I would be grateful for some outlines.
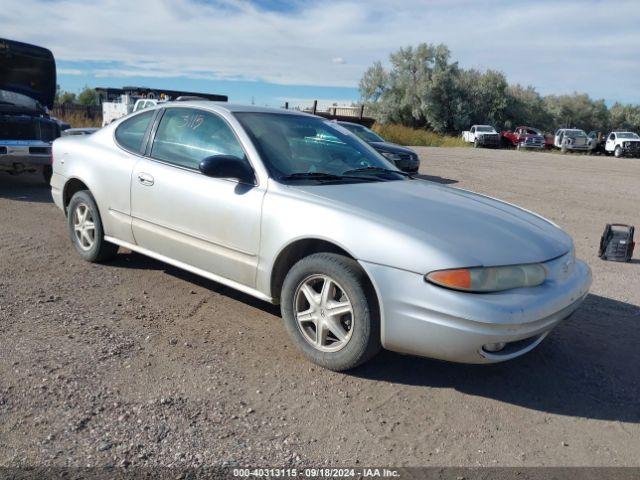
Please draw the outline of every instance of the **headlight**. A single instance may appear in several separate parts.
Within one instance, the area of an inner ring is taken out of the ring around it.
[[[546,270],[542,265],[538,264],[497,267],[482,267],[434,271],[424,276],[428,282],[447,288],[470,292],[493,292],[526,287],[533,287],[542,284],[546,277]]]
[[[380,152],[384,157],[393,162],[395,162],[401,160],[401,158],[398,154],[390,152]]]

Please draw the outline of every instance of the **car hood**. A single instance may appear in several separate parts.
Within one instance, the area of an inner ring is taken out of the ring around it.
[[[378,252],[395,249],[425,265],[436,265],[429,256],[441,256],[447,266],[493,266],[543,262],[567,253],[573,246],[572,239],[558,227],[542,217],[507,203],[460,189],[452,188],[421,180],[408,180],[341,185],[327,185],[298,187],[319,201],[326,202],[350,215],[367,218],[379,233],[379,227],[384,227],[384,237],[404,244],[388,245],[381,241],[376,248]],[[416,265],[415,270],[420,272],[423,265]],[[376,262],[376,257],[362,259]],[[376,242],[376,238],[369,238],[369,242]]]
[[[377,150],[386,152],[395,153],[400,153],[416,155],[414,151],[410,149],[393,143],[387,142],[369,142],[369,144]]]
[[[53,107],[56,88],[56,66],[52,52],[44,48],[10,40],[0,39],[0,90],[20,94],[30,98],[49,108]]]

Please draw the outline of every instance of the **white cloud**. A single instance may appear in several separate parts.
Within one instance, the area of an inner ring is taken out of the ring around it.
[[[406,0],[402,2],[342,0],[330,0],[319,3],[294,2],[295,8],[290,12],[264,11],[245,1],[220,0],[216,3],[191,0],[160,1],[154,0],[87,2],[83,0],[4,0],[0,15],[4,36],[49,47],[59,60],[81,62],[115,62],[102,69],[101,75],[183,76],[201,78],[259,80],[276,83],[355,87],[363,71],[375,60],[386,60],[389,53],[399,47],[424,42],[445,43],[464,67],[495,68],[505,72],[511,81],[535,85],[542,93],[584,91],[598,97],[640,101],[640,63],[637,58],[640,47],[640,10],[634,0],[621,0],[613,8],[610,2],[570,0],[562,2],[465,2],[458,0]]]
[[[71,75],[82,75],[86,73],[85,71],[79,69],[59,68],[58,67],[57,72],[58,74]]]

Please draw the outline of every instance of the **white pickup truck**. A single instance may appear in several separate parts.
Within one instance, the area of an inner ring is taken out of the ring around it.
[[[500,145],[500,134],[495,129],[495,128],[489,125],[473,125],[470,130],[461,132],[463,140],[469,143],[473,143],[474,148],[483,147],[489,147],[498,148]]]
[[[103,102],[103,119],[102,126],[105,126],[118,119],[133,112],[158,105],[162,100],[143,98],[134,99],[131,95],[124,94],[120,96],[120,100],[115,102]]]
[[[614,131],[607,136],[604,147],[605,152],[609,154],[613,153],[616,158],[624,156],[640,157],[640,136],[634,132],[622,131]]]
[[[595,142],[587,136],[584,130],[578,129],[570,129],[564,128],[556,131],[554,138],[554,147],[561,149],[562,153],[569,151],[592,151],[595,147]]]

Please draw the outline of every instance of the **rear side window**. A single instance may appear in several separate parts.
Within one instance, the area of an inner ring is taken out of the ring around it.
[[[235,135],[227,123],[220,117],[212,113],[196,109],[180,108],[167,108],[158,127],[154,140],[151,153],[152,157],[175,165],[192,169],[198,169],[200,161],[207,157],[215,155],[231,155],[241,158],[245,157],[244,151]]]
[[[119,125],[115,132],[115,136],[117,143],[125,149],[136,153],[140,153],[146,131],[154,115],[154,111],[149,111],[134,116],[126,120]]]

